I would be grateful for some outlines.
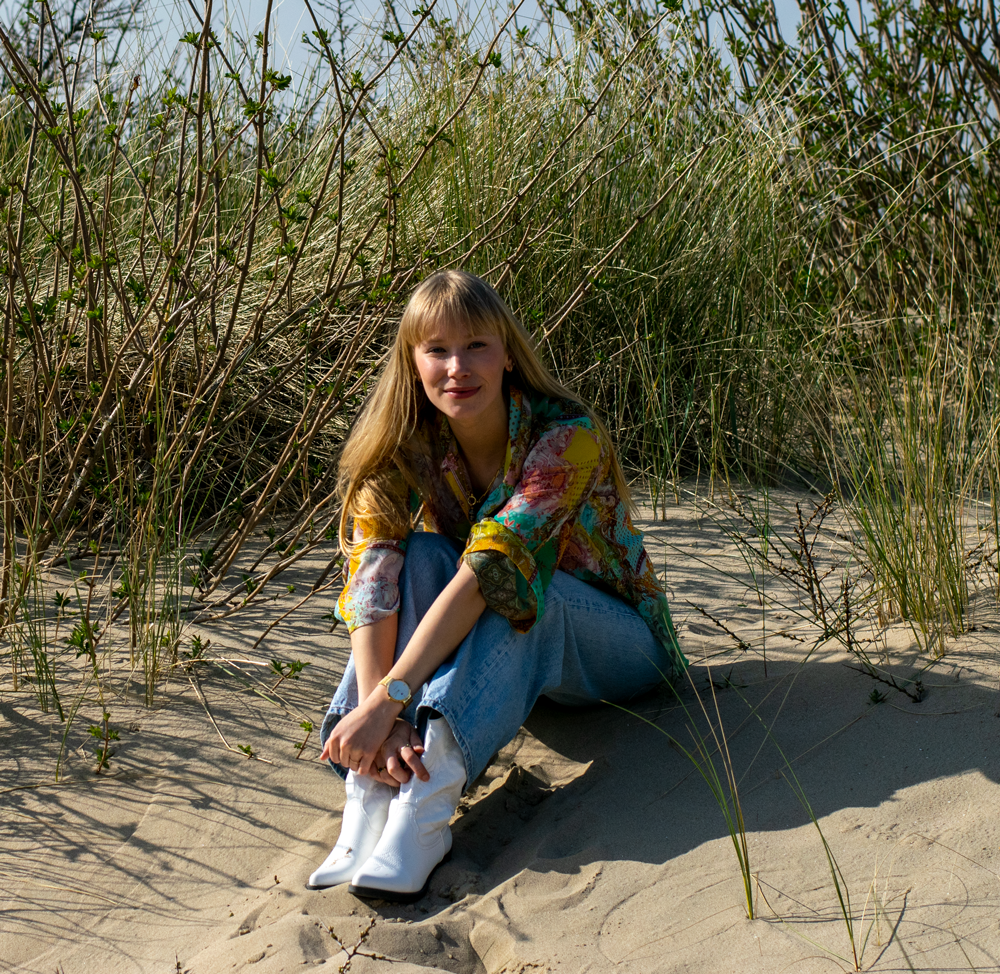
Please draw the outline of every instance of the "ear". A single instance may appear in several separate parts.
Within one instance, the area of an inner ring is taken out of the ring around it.
[[[505,363],[505,371],[512,372],[513,368],[513,362],[512,357],[508,356]]]

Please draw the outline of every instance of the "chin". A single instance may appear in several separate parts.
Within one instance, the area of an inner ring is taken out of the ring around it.
[[[447,416],[457,418],[472,418],[482,411],[479,405],[468,401],[455,402],[447,401],[437,408]]]
[[[440,396],[435,403],[440,410],[444,412],[453,412],[478,411],[482,406],[483,399],[481,392],[471,397],[462,399],[453,399],[446,395]]]

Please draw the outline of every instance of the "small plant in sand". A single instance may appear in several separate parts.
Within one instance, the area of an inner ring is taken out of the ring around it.
[[[211,639],[203,639],[200,634],[195,633],[190,640],[190,648],[184,655],[188,665],[192,664],[203,659],[203,654],[211,643]]]
[[[688,669],[686,675],[707,728],[707,733],[703,733],[680,693],[674,688],[674,694],[686,717],[686,728],[693,742],[691,746],[685,745],[671,733],[653,721],[624,707],[618,708],[639,718],[665,736],[672,747],[676,748],[694,767],[707,785],[723,816],[736,858],[743,888],[744,908],[748,919],[754,919],[756,913],[753,894],[754,876],[751,867],[746,824],[738,789],[738,781],[730,754],[716,694],[716,684],[708,667],[708,689],[711,695],[715,717],[714,722]]]
[[[270,667],[273,673],[277,674],[278,678],[270,688],[272,692],[286,679],[297,680],[305,667],[311,665],[308,661],[303,662],[298,660],[284,661],[273,657],[270,661]]]
[[[748,496],[733,495],[728,506],[735,524],[713,506],[710,512],[719,528],[739,550],[750,573],[762,611],[762,626],[768,609],[775,607],[790,613],[809,624],[794,634],[785,629],[779,634],[803,644],[805,662],[815,649],[831,641],[838,643],[849,653],[852,667],[917,703],[924,698],[923,684],[918,676],[902,677],[892,671],[887,657],[872,650],[878,639],[858,632],[878,625],[880,601],[878,585],[872,581],[875,571],[867,562],[865,546],[846,533],[843,523],[827,529],[826,522],[835,514],[835,496],[830,492],[807,513],[800,502],[795,502],[789,531],[778,530],[773,520],[774,502],[757,504]],[[743,652],[752,647],[721,621],[700,610],[735,641]],[[767,595],[765,578],[774,579],[784,584]],[[764,652],[765,675],[767,660]]]
[[[294,745],[297,751],[296,760],[300,758],[309,739],[313,730],[313,725],[311,721],[303,720],[299,725],[302,730],[305,731],[305,738],[300,742],[296,742]]]
[[[96,672],[97,664],[97,643],[99,636],[99,631],[91,623],[89,619],[83,619],[74,626],[66,641],[76,652],[77,657],[83,657],[87,659]]]
[[[807,937],[809,942],[845,963],[850,964],[853,971],[860,971],[867,944],[878,918],[876,913],[864,928],[868,901],[867,897],[861,917],[856,917],[852,907],[849,884],[820,825],[806,794],[793,769],[791,763],[778,743],[772,729],[757,710],[743,697],[744,701],[762,726],[768,738],[778,752],[784,766],[782,775],[805,811],[816,830],[822,845],[837,902],[838,911],[846,932],[850,951],[850,959]],[[772,913],[781,920],[777,913],[772,909]]]
[[[97,742],[93,749],[96,760],[95,774],[99,774],[109,766],[110,759],[115,752],[111,745],[120,740],[118,730],[110,726],[110,714],[107,710],[102,713],[102,722],[98,725],[90,725],[88,732]]]

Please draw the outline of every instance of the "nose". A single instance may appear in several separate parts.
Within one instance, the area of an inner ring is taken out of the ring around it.
[[[449,377],[455,377],[464,376],[469,374],[469,370],[465,362],[462,354],[455,352],[448,360],[447,365],[447,369]]]

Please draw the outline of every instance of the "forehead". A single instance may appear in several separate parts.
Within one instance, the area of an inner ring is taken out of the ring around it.
[[[498,330],[485,321],[470,322],[467,318],[448,315],[449,316],[427,316],[418,324],[414,338],[415,345],[433,341],[462,341],[469,338],[496,335]]]

